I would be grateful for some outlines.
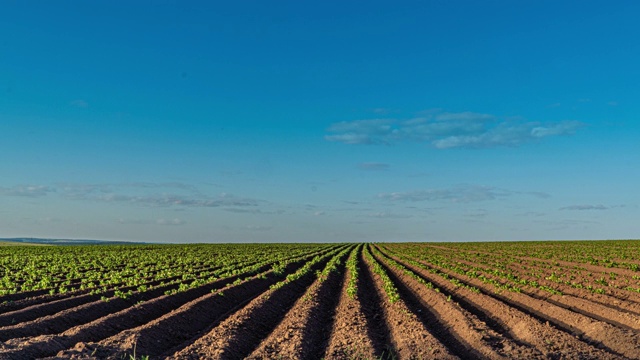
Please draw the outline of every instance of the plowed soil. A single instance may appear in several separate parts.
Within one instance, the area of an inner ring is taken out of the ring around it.
[[[112,292],[98,296],[83,292],[49,295],[38,292],[5,298],[0,306],[0,359],[395,359],[640,359],[640,293],[631,289],[639,286],[640,273],[627,269],[611,269],[597,265],[519,256],[496,272],[491,264],[494,254],[477,250],[453,250],[448,246],[411,244],[357,245],[353,244],[298,258],[276,272],[270,263],[253,272],[236,274],[175,293],[180,283],[161,284],[125,299],[114,297]],[[316,256],[320,256],[304,275],[285,281]],[[334,257],[338,257],[336,268],[322,276],[318,275]],[[346,265],[348,259],[355,259],[357,265],[355,281],[349,285],[354,272]],[[604,277],[609,280],[608,287],[595,291],[598,284],[605,284]],[[398,298],[391,299],[390,288],[397,290]]]

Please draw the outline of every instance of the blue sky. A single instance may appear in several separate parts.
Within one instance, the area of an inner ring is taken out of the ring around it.
[[[199,2],[6,1],[0,14],[0,237],[56,237],[178,242],[297,241],[443,241],[638,238],[640,231],[640,142],[640,66],[640,26],[637,21],[640,4],[634,1],[517,1],[321,2],[275,1]]]

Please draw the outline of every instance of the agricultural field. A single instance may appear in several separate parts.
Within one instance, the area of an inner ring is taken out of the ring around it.
[[[586,242],[440,243],[172,245],[28,246],[0,247],[0,359],[293,359],[640,359],[640,241],[592,241]]]

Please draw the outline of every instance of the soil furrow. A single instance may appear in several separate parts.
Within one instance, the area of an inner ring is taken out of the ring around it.
[[[219,289],[224,286],[230,286],[232,282],[238,280],[247,274],[239,274],[213,283],[172,295],[164,295],[121,311],[110,314],[85,325],[76,326],[58,335],[47,335],[31,338],[8,340],[7,345],[16,349],[0,354],[0,359],[18,359],[51,356],[59,352],[70,348],[79,342],[92,342],[99,341],[125,330],[139,326],[154,324],[173,314],[180,314],[189,308],[189,304],[203,302],[203,306],[194,306],[198,309],[206,306],[207,302],[213,295],[212,290]],[[248,296],[252,293],[251,285],[242,284],[239,291],[235,287],[225,290],[225,295],[228,290],[234,289],[232,293],[237,293],[234,305],[243,300],[241,294]],[[288,271],[302,265],[302,261],[290,263],[284,271]],[[255,275],[253,278],[257,284],[266,281],[276,281]],[[86,350],[86,344],[80,344],[81,350]],[[229,303],[215,299],[213,303],[220,302],[226,304]],[[175,310],[170,315],[168,313],[177,308],[183,309],[179,311]],[[217,296],[222,299],[226,297]],[[270,265],[265,265],[266,269]]]
[[[602,305],[589,299],[592,294],[588,292],[584,291],[583,297],[578,297],[566,294],[560,295],[555,295],[532,286],[515,284],[521,286],[523,293],[537,299],[547,301],[555,305],[584,315],[596,320],[602,321],[627,330],[631,329],[640,330],[640,317],[622,309],[612,309],[611,307]],[[533,279],[514,270],[514,274],[520,279],[530,280],[534,280],[541,285],[545,285],[560,291],[572,288],[540,279]],[[479,266],[467,260],[455,259],[451,261],[457,261],[465,265],[486,268],[486,266]],[[505,279],[499,278],[497,280],[503,283],[507,282]],[[494,277],[490,274],[485,274],[489,277]],[[621,300],[616,302],[620,304]],[[609,300],[614,302],[614,299]]]
[[[576,297],[583,298],[590,301],[610,308],[613,310],[640,316],[640,299],[637,295],[637,292],[631,292],[622,289],[610,287],[606,288],[607,294],[598,294],[588,290],[583,286],[579,287],[571,286],[561,282],[553,282],[544,278],[553,274],[545,270],[540,278],[535,278],[527,274],[527,271],[536,267],[534,266],[528,266],[528,269],[523,269],[522,264],[509,264],[509,268],[518,274],[519,278],[536,281],[540,284],[556,288],[564,294],[572,295]],[[583,280],[590,277],[580,273]]]
[[[340,259],[340,264],[336,270],[329,273],[326,278],[317,278],[304,295],[296,301],[294,305],[277,327],[258,346],[246,359],[319,359],[323,357],[324,351],[332,326],[338,299],[338,293],[344,281],[344,258],[349,254],[345,253]]]
[[[396,301],[392,303],[385,292],[383,280],[378,275],[374,273],[372,260],[364,257],[363,273],[368,273],[380,298],[385,300],[380,303],[385,322],[389,330],[390,338],[395,356],[401,359],[423,359],[427,358],[456,359],[478,358],[479,353],[469,350],[452,337],[445,337],[442,333],[448,333],[448,329],[429,329],[408,306],[402,297]]]
[[[512,337],[514,341],[532,346],[539,350],[547,358],[555,358],[606,359],[618,359],[619,357],[602,351],[591,346],[573,336],[548,325],[491,295],[490,293],[478,292],[473,291],[466,287],[456,286],[451,282],[424,269],[392,256],[407,268],[451,295],[452,300],[476,315],[495,330],[507,337]],[[476,285],[475,283],[462,281],[466,285]]]
[[[90,296],[92,290],[104,288],[104,286],[97,286],[97,287],[80,290],[72,290],[63,294],[58,293],[51,295],[49,293],[50,289],[40,290],[36,292],[40,295],[32,296],[33,292],[25,292],[20,294],[26,295],[22,299],[13,301],[9,300],[7,304],[0,304],[0,326],[32,320],[38,317],[52,314],[72,306],[60,307],[63,302],[57,302],[66,299],[73,301],[84,296]],[[135,286],[119,287],[125,283],[112,284],[107,287],[107,293],[100,293],[96,298],[100,298],[103,296],[110,297],[109,290],[111,294],[117,289],[124,291],[133,290],[142,285],[150,287],[158,285],[162,283],[177,280],[183,278],[177,275],[171,277],[159,279],[154,279],[146,278]],[[213,271],[222,267],[220,266],[211,266],[213,267],[195,270],[198,271]],[[43,304],[43,307],[37,310],[33,307]],[[49,307],[44,305],[53,302],[57,303]],[[21,309],[24,312],[18,314]],[[45,311],[44,309],[51,309]]]
[[[122,288],[112,287],[107,291],[96,294],[87,294],[70,297],[41,304],[37,304],[15,311],[5,313],[0,315],[0,327],[10,325],[13,325],[34,320],[83,305],[94,302],[92,305],[98,305],[101,298],[112,298],[117,290],[125,293],[129,291],[136,291],[140,286],[155,287],[163,283],[179,280],[183,276],[174,276],[172,277],[139,284],[135,286],[121,287]],[[156,291],[152,292],[149,291],[135,295],[137,297],[136,301],[145,301],[158,296]],[[163,292],[167,290],[177,289],[181,283],[190,282],[194,280],[187,280],[159,287]],[[64,331],[57,328],[57,330],[50,329],[47,334],[53,331]],[[2,329],[0,328],[0,339],[2,339]],[[84,309],[90,313],[94,310],[88,309]]]
[[[361,304],[361,308],[365,318],[368,336],[373,345],[376,358],[385,359],[393,359],[397,358],[396,350],[393,345],[391,330],[384,316],[384,308],[389,305],[385,299],[386,294],[380,293],[374,279],[373,275],[368,266],[364,261],[364,254],[361,250],[358,257],[359,275],[357,293],[357,297]]]
[[[453,348],[459,351],[458,356],[465,357],[471,355],[475,358],[498,359],[506,359],[501,349],[508,346],[512,353],[520,354],[524,358],[533,358],[539,355],[537,351],[521,346],[490,329],[487,325],[463,310],[440,292],[432,288],[430,289],[391,265],[385,263],[385,260],[373,254],[377,261],[381,264],[395,284],[409,309],[418,316],[426,327],[445,345],[449,348]]]
[[[164,315],[143,321],[140,326],[131,327],[112,336],[107,338],[101,337],[99,342],[88,344],[79,344],[75,350],[85,353],[96,352],[98,358],[106,358],[113,359],[131,355],[134,344],[139,354],[157,356],[195,337],[204,329],[221,318],[226,316],[266,290],[273,284],[283,277],[301,267],[310,257],[306,257],[301,260],[292,262],[287,265],[281,274],[276,274],[270,270],[245,280],[237,285],[229,284],[224,288],[217,291],[207,291],[207,294],[186,303],[169,307],[164,311]]]
[[[359,298],[356,292],[353,298],[348,294],[349,280],[353,275],[347,267],[345,277],[340,292],[339,301],[335,313],[335,317],[331,334],[325,353],[324,358],[329,360],[346,359],[371,359],[375,358],[375,348],[368,334],[367,325],[367,320],[363,312],[362,302],[369,297]],[[357,259],[360,257],[361,245],[349,256]],[[356,288],[359,291],[362,282],[360,276],[356,280]]]
[[[523,256],[518,256],[518,258],[522,260],[535,261],[542,262],[550,264],[558,264],[568,268],[581,268],[591,272],[600,273],[614,273],[620,275],[626,276],[631,278],[632,276],[640,274],[636,271],[626,269],[611,267],[611,268],[602,266],[587,264],[589,263],[580,263],[561,260],[551,260],[535,258]]]
[[[521,293],[509,292],[496,293],[490,286],[476,279],[471,279],[467,277],[439,267],[432,266],[450,276],[469,283],[485,292],[530,315],[542,320],[553,324],[560,329],[589,342],[613,354],[621,355],[631,358],[640,358],[640,350],[638,334],[632,331],[626,331],[603,322],[592,319],[582,315]]]
[[[538,277],[529,276],[523,268],[521,264],[509,264],[507,267],[521,279],[529,281],[534,281],[540,284],[560,291],[564,294],[569,294],[612,309],[617,312],[617,311],[629,314],[640,316],[640,300],[636,295],[637,293],[617,288],[605,287],[607,294],[595,294],[584,288],[576,288],[565,284],[561,282],[553,282],[546,279],[549,276],[555,275],[554,271],[559,271],[556,269],[543,269],[531,264],[528,269],[537,269],[542,276]],[[457,261],[469,266],[487,267],[487,265],[479,265],[467,260],[455,258],[451,261]],[[619,323],[624,324],[625,320],[617,319]],[[593,279],[590,279],[585,282],[593,284]],[[630,320],[637,323],[636,319]],[[627,323],[626,326],[634,326]]]
[[[184,343],[178,348],[172,348],[175,352],[166,359],[244,359],[276,328],[296,302],[313,282],[315,278],[315,270],[321,270],[331,257],[327,257],[321,261],[313,265],[310,271],[294,281],[287,283],[280,288],[268,290],[250,302],[245,306],[227,318],[218,322],[213,323],[209,330],[188,344]]]
[[[52,314],[90,302],[101,298],[98,296],[85,294],[64,299],[56,300],[42,304],[33,305],[22,309],[0,314],[0,331],[2,330],[1,327],[13,325],[32,320],[48,315]],[[0,334],[0,339],[4,337]]]

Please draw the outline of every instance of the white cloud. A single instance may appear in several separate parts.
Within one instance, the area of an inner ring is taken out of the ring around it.
[[[574,121],[566,121],[546,126],[539,126],[531,129],[531,135],[536,138],[539,138],[551,136],[566,135],[570,135],[574,134],[577,129],[581,126],[581,123]]]
[[[449,113],[429,113],[422,117],[406,120],[382,119],[360,120],[348,122],[344,121],[332,125],[326,130],[331,134],[324,136],[327,141],[349,144],[390,144],[406,141],[410,141],[428,143],[438,149],[457,148],[486,148],[502,146],[518,146],[524,143],[538,140],[548,137],[574,134],[583,124],[577,121],[566,121],[545,123],[537,122],[528,122],[519,118],[499,119],[493,115],[471,112]]]

